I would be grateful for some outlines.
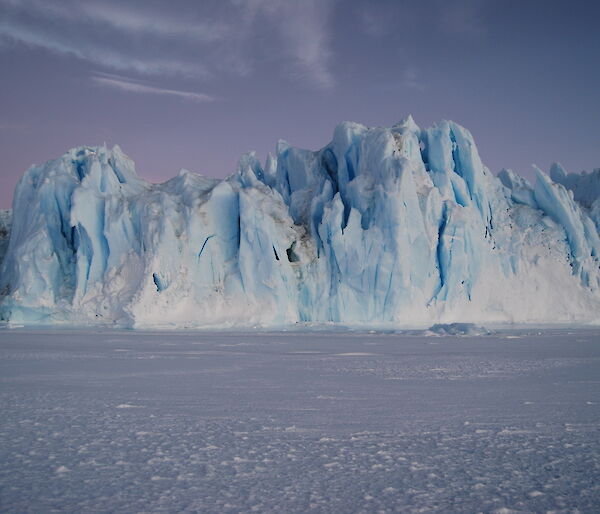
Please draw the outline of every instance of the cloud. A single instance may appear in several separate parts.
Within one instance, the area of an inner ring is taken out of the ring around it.
[[[486,33],[486,29],[484,21],[484,12],[487,2],[480,0],[461,0],[459,1],[449,2],[445,1],[440,4],[439,15],[440,24],[445,31],[451,34],[471,38],[478,38],[482,36]]]
[[[332,60],[330,16],[334,0],[229,0],[194,2],[183,0],[172,0],[167,4],[135,0],[126,3],[113,0],[98,0],[49,2],[45,0],[0,0],[0,40],[49,50],[58,54],[75,57],[108,70],[157,76],[176,76],[204,80],[249,76],[256,72],[257,67],[273,63],[272,68],[281,70],[291,79],[319,89],[330,89],[336,84],[330,64]]]
[[[195,92],[184,91],[173,89],[169,89],[143,84],[120,76],[105,74],[97,74],[91,78],[96,83],[102,86],[134,93],[171,96],[180,98],[187,101],[202,103],[215,101],[215,97],[207,94]]]
[[[9,26],[0,23],[0,34],[25,45],[42,48],[62,54],[71,55],[94,64],[122,71],[132,71],[144,74],[169,75],[177,75],[203,77],[208,76],[208,72],[201,66],[194,64],[166,58],[155,58],[128,54],[105,46],[99,45],[93,41],[86,41],[70,38],[68,34],[53,34],[43,30],[37,30],[15,23]]]
[[[94,22],[107,24],[117,29],[127,31],[131,33],[158,35],[189,40],[208,42],[220,41],[229,35],[231,31],[228,25],[219,20],[208,22],[197,20],[190,21],[174,18],[163,11],[159,14],[140,10],[133,10],[122,5],[122,3],[116,5],[94,2],[81,4],[82,11]]]
[[[417,71],[413,68],[406,68],[403,73],[402,82],[403,86],[409,89],[413,89],[415,90],[422,91],[425,89],[425,85],[420,81]]]
[[[59,4],[34,0],[0,0],[0,8],[4,7],[4,12],[0,22],[0,37],[33,47],[43,48],[60,54],[73,56],[96,65],[122,71],[130,71],[151,75],[177,75],[204,78],[210,75],[203,63],[179,57],[169,50],[173,45],[165,45],[163,40],[157,37],[171,32],[172,27],[167,28],[161,20],[154,23],[155,37],[138,39],[136,44],[135,32],[126,29],[127,22],[108,24],[106,18],[93,16],[88,12],[94,4],[81,4],[68,0]],[[145,27],[141,21],[138,27]],[[161,19],[157,12],[156,19]],[[128,17],[120,17],[122,21]]]
[[[379,38],[383,37],[388,31],[388,27],[385,19],[380,14],[380,12],[372,10],[367,7],[357,15],[359,16],[360,27],[363,32],[370,37]]]
[[[334,0],[305,0],[301,1],[275,0],[257,0],[252,3],[254,11],[264,14],[271,23],[277,28],[284,47],[284,51],[289,57],[286,68],[293,79],[301,79],[319,89],[332,89],[335,85],[335,80],[331,65],[333,54],[330,44],[331,35],[330,21],[331,13],[334,6]]]
[[[283,24],[283,33],[289,46],[291,55],[295,58],[297,74],[308,78],[317,88],[330,89],[335,86],[335,80],[331,68],[331,62],[332,52],[329,45],[327,18],[329,7],[326,2],[314,2],[304,2],[300,9],[301,13],[297,12],[298,4],[294,3],[294,9],[289,15],[287,22]]]

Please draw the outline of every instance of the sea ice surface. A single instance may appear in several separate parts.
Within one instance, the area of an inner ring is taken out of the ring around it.
[[[598,512],[600,496],[600,328],[557,329],[497,329],[487,335],[468,336],[468,327],[457,336],[431,337],[417,332],[299,331],[277,332],[163,332],[88,330],[0,330],[0,511],[5,512],[314,512],[531,512],[560,511]]]

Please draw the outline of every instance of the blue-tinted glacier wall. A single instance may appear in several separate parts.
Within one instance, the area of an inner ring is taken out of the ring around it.
[[[80,147],[55,160],[28,170],[16,188],[10,240],[0,272],[0,317],[14,323],[116,324],[120,326],[279,326],[302,322],[334,322],[367,326],[410,325],[442,321],[507,321],[526,322],[595,321],[600,311],[599,170],[583,175],[568,174],[557,164],[548,176],[540,171],[534,185],[507,169],[495,177],[482,163],[470,132],[455,123],[444,121],[428,129],[420,129],[410,117],[391,128],[370,128],[348,121],[337,126],[330,144],[316,152],[295,148],[282,141],[263,166],[252,153],[241,158],[238,171],[223,181],[208,179],[184,170],[168,182],[153,185],[137,176],[132,162],[116,147]]]

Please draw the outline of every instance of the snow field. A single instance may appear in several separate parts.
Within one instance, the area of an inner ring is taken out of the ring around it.
[[[106,512],[253,512],[444,512],[597,511],[600,501],[600,329],[500,330],[491,335],[466,337],[344,332],[239,333],[0,330],[0,509],[4,512],[83,511]]]

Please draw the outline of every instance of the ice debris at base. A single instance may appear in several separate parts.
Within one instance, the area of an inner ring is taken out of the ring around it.
[[[184,170],[166,183],[153,185],[137,176],[132,161],[117,147],[79,147],[54,160],[26,171],[15,192],[10,243],[0,271],[0,317],[12,323],[113,324],[138,327],[279,326],[301,322],[336,323],[369,327],[443,323],[594,321],[600,317],[599,169],[590,174],[573,175],[554,165],[549,176],[539,171],[534,186],[507,169],[496,178],[482,163],[470,132],[455,123],[445,121],[422,131],[410,117],[391,128],[371,128],[345,121],[336,128],[332,142],[317,152],[294,148],[281,140],[263,167],[252,152],[241,158],[238,171],[224,180],[209,179]]]
[[[435,324],[425,331],[423,335],[450,336],[475,336],[490,335],[493,333],[486,328],[472,323],[453,323],[449,324]]]

